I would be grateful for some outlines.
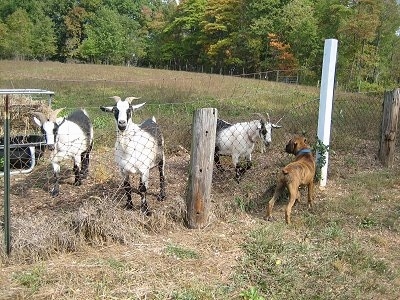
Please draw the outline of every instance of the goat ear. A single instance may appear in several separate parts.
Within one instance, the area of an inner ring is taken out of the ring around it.
[[[124,101],[127,101],[130,105],[133,100],[137,100],[141,98],[142,97],[128,97],[124,99],[126,100]]]
[[[42,124],[40,120],[35,116],[34,115],[33,119],[36,125],[40,127],[42,126]]]
[[[147,103],[145,102],[140,104],[134,105],[131,106],[132,110],[135,110],[141,107]]]
[[[271,124],[273,128],[280,128],[283,126],[275,124]]]
[[[64,108],[61,108],[57,109],[51,112],[50,115],[49,120],[51,121],[55,121],[57,120],[57,116],[63,109],[64,111]]]
[[[33,115],[33,119],[36,124],[40,127],[47,121],[47,117],[41,112],[32,112],[31,114]]]
[[[113,106],[108,106],[110,107],[104,106],[100,106],[100,109],[105,112],[112,112],[113,108]]]
[[[114,99],[114,100],[116,103],[122,99],[118,96],[113,96],[109,98],[113,99]]]
[[[64,118],[65,117],[59,117],[57,118],[56,118],[55,122],[58,126],[59,125],[63,122]]]

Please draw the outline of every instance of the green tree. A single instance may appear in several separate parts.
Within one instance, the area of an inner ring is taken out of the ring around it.
[[[65,61],[67,57],[68,53],[67,46],[68,32],[65,21],[65,18],[75,5],[76,0],[61,0],[63,1],[55,0],[43,0],[46,4],[44,7],[44,13],[51,18],[54,25],[56,39],[57,53],[55,59],[61,61]]]
[[[50,17],[45,16],[41,15],[36,19],[32,29],[32,41],[31,45],[32,51],[32,56],[37,59],[45,60],[51,57],[56,54],[56,38],[54,29],[54,25]]]
[[[376,47],[378,61],[377,61],[369,78],[374,84],[387,85],[391,86],[399,83],[398,80],[400,77],[398,71],[396,77],[396,66],[398,69],[400,58],[398,55],[400,46],[400,36],[396,32],[400,27],[400,5],[394,0],[377,0],[380,6],[379,25],[377,29],[377,33],[376,38],[373,43]]]
[[[400,64],[398,63],[400,60],[400,51],[393,51],[389,61],[390,65],[388,72],[391,76],[391,81],[394,85],[393,88],[398,87],[400,84]],[[397,40],[395,41],[393,45],[393,49],[399,49],[400,47],[400,36],[397,36]]]
[[[119,64],[124,63],[137,53],[138,46],[136,42],[135,30],[137,29],[137,23],[125,16],[121,16],[116,12],[107,8],[101,8],[96,13],[89,21],[88,25],[84,28],[86,29],[87,37],[82,43],[79,49],[79,53],[82,58],[95,62],[110,64]]]
[[[202,49],[199,42],[201,37],[201,30],[200,23],[204,16],[206,0],[183,0],[176,9],[175,14],[171,9],[166,16],[166,21],[170,21],[163,24],[162,30],[159,34],[155,34],[156,42],[151,49],[150,55],[157,61],[157,56],[160,62],[175,66],[175,68],[180,68],[181,66],[186,64],[193,65],[202,64],[200,60]]]
[[[293,0],[284,7],[283,16],[283,27],[285,40],[288,45],[290,45],[292,52],[301,66],[309,68],[313,67],[316,62],[317,55],[321,53],[321,44],[318,35],[318,31],[317,20],[314,15],[313,1],[309,0]]]
[[[33,25],[29,17],[27,12],[23,9],[18,9],[6,18],[6,24],[8,29],[6,37],[7,41],[8,40],[5,51],[5,55],[11,58],[18,59],[24,59],[32,57],[33,52],[31,46],[33,36],[32,35]]]
[[[380,7],[375,0],[360,0],[348,6],[348,16],[341,24],[338,31],[338,37],[341,42],[341,48],[339,54],[339,58],[346,67],[341,74],[342,79],[346,87],[353,89],[357,88],[359,91],[361,82],[365,80],[370,76],[369,72],[374,69],[374,64],[377,58],[376,53],[376,46],[372,43],[376,38],[377,31],[379,24]]]
[[[220,70],[227,69],[243,65],[243,60],[236,54],[239,52],[237,48],[237,31],[241,28],[242,12],[245,7],[244,1],[240,0],[212,0],[207,2],[203,21],[201,22],[202,32],[203,33],[201,42],[206,55],[213,66]]]
[[[64,48],[65,53],[66,57],[74,59],[78,57],[78,50],[84,38],[84,26],[87,20],[89,15],[85,9],[85,8],[78,6],[74,6],[68,13],[64,18],[64,21],[66,33],[66,38]]]
[[[318,23],[319,35],[321,40],[326,39],[334,38],[338,38],[338,32],[341,25],[346,19],[350,13],[350,10],[348,6],[348,1],[338,0],[317,0],[314,4],[315,15]]]
[[[244,11],[248,26],[244,29],[246,30],[245,34],[250,54],[249,57],[250,61],[247,63],[256,71],[263,71],[272,69],[276,67],[277,63],[275,59],[275,49],[270,48],[270,36],[279,37],[283,31],[283,9],[287,1],[277,0],[268,0],[262,1],[254,0],[250,0]]]
[[[32,17],[40,15],[43,11],[45,7],[46,3],[45,2],[49,0],[4,0],[0,1],[0,19],[4,20],[13,13],[19,9],[25,10],[30,17],[32,18]]]
[[[6,59],[4,58],[9,58],[7,52],[9,51],[10,47],[8,44],[8,40],[7,38],[9,34],[8,31],[8,26],[4,23],[0,22],[0,58]]]

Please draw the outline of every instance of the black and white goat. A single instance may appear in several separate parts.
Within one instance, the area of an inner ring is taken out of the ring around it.
[[[260,138],[264,145],[268,147],[271,142],[272,132],[272,128],[279,128],[282,126],[271,123],[268,115],[268,122],[261,114],[257,114],[259,119],[246,122],[232,124],[220,119],[217,119],[216,141],[215,145],[214,160],[217,169],[221,171],[223,170],[220,160],[220,156],[229,155],[232,157],[232,162],[235,168],[236,175],[235,176],[237,182],[239,183],[242,176],[246,171],[252,167],[251,155],[257,138]],[[245,161],[245,164],[240,164],[239,159],[244,157]]]
[[[127,199],[126,208],[132,209],[133,205],[131,196],[132,190],[129,180],[129,176],[138,173],[140,174],[139,188],[136,192],[141,196],[141,211],[149,216],[150,212],[146,197],[150,172],[153,167],[158,167],[160,179],[160,191],[157,200],[161,201],[165,199],[165,183],[164,166],[165,162],[164,147],[164,140],[159,126],[154,117],[146,120],[140,124],[135,124],[132,120],[132,113],[136,110],[144,105],[145,103],[134,105],[131,104],[132,100],[140,99],[136,97],[128,97],[124,100],[117,96],[112,97],[116,102],[114,106],[100,106],[101,110],[113,113],[116,121],[117,129],[117,135],[115,147],[115,160],[124,178],[124,186]]]
[[[32,112],[34,121],[40,128],[46,139],[47,148],[52,151],[50,157],[54,172],[55,182],[53,187],[50,192],[53,196],[57,196],[59,192],[60,162],[66,159],[73,159],[74,163],[74,168],[75,180],[74,185],[81,185],[83,179],[87,178],[90,158],[90,154],[93,144],[93,127],[86,111],[82,109],[74,111],[66,117],[56,117],[63,108],[52,111],[51,109],[48,117],[41,112]]]

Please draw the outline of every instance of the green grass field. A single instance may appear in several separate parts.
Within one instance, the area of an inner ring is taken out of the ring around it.
[[[51,174],[48,165],[42,162],[32,174],[12,179],[11,208],[13,245],[11,257],[1,254],[0,299],[243,299],[247,300],[280,299],[400,299],[400,224],[400,167],[384,169],[376,158],[380,123],[381,95],[335,93],[328,185],[325,189],[317,189],[314,209],[307,209],[305,199],[296,205],[292,213],[293,224],[289,226],[284,223],[285,198],[277,202],[274,212],[277,222],[267,222],[264,217],[266,204],[271,194],[276,172],[292,158],[281,153],[287,138],[294,133],[305,133],[313,142],[315,137],[319,92],[317,88],[215,75],[122,67],[29,62],[0,61],[0,88],[39,88],[55,91],[53,107],[66,107],[66,111],[82,106],[88,109],[95,127],[96,142],[90,181],[75,191],[67,182],[62,185],[64,196],[53,200],[43,188]],[[185,183],[190,150],[190,122],[194,110],[202,107],[216,107],[220,116],[230,121],[249,119],[256,112],[268,112],[274,122],[282,118],[282,128],[274,132],[273,144],[266,154],[255,152],[255,167],[238,186],[229,175],[216,179],[212,194],[212,213],[209,225],[200,230],[189,230],[183,224]],[[141,96],[147,105],[135,115],[135,121],[154,114],[162,125],[166,137],[168,164],[168,201],[160,204],[149,201],[155,210],[154,216],[147,218],[134,211],[124,211],[119,175],[111,166],[115,130],[111,116],[102,114],[98,106],[108,104],[112,95]]]

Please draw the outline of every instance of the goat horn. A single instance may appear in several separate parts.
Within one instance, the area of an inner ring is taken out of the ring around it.
[[[266,113],[268,118],[268,122],[271,123],[270,118],[270,117],[269,113]]]
[[[47,117],[41,112],[32,112],[32,115],[36,116],[40,121],[42,124],[46,122],[47,121]]]
[[[55,122],[58,114],[65,108],[60,108],[58,109],[57,109],[51,112],[49,118],[50,121]]]
[[[125,101],[128,101],[130,104],[133,100],[137,100],[141,98],[142,97],[132,97],[134,96],[125,98]]]
[[[113,96],[109,98],[116,100],[114,101],[117,102],[121,100],[122,99],[118,96]]]
[[[281,117],[275,124],[275,125],[279,125],[278,124],[285,116],[285,115]]]

